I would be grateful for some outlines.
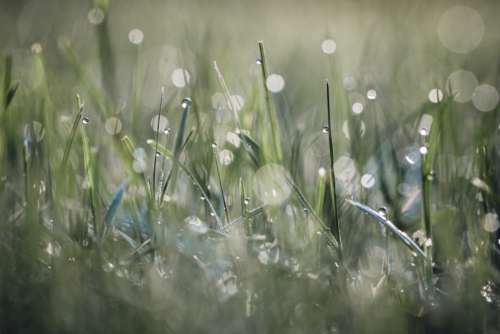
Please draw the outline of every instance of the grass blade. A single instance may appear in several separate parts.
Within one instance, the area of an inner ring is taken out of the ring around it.
[[[83,110],[84,106],[78,93],[76,95],[77,112],[76,115],[75,115],[69,139],[65,147],[65,148],[61,165],[61,170],[64,170],[68,160],[70,151],[81,119],[82,118]]]
[[[404,232],[399,229],[390,221],[376,211],[369,207],[356,201],[347,199],[346,201],[360,210],[373,218],[380,224],[391,232],[409,248],[416,253],[421,256],[425,259],[427,259],[426,255],[418,245]]]
[[[326,95],[328,132],[329,153],[330,169],[330,193],[332,202],[332,206],[334,210],[332,228],[334,232],[336,238],[339,245],[339,253],[340,261],[342,264],[342,242],[340,228],[340,223],[338,217],[338,211],[336,195],[335,173],[334,170],[334,159],[332,131],[331,118],[330,90],[330,87],[328,81],[326,83]]]

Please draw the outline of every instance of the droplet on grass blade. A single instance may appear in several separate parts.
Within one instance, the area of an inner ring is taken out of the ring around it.
[[[372,188],[375,184],[375,180],[376,181],[373,175],[368,173],[361,176],[361,184],[364,188],[368,189]]]
[[[433,120],[433,118],[431,115],[427,114],[423,114],[420,120],[420,122],[418,128],[419,134],[422,136],[427,136],[429,135]]]
[[[366,95],[369,100],[375,100],[377,97],[377,92],[373,89],[369,89],[371,90],[368,90]]]
[[[82,119],[82,122],[84,125],[88,125],[90,121],[88,117],[86,116],[85,115]]]
[[[444,96],[442,91],[438,88],[434,88],[429,91],[428,96],[429,101],[436,104],[442,101]]]
[[[188,97],[187,97],[183,99],[181,103],[181,107],[184,109],[186,109],[190,107],[192,103],[192,100]]]

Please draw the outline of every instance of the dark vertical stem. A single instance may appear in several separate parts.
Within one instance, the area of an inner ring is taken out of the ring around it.
[[[339,245],[339,259],[341,263],[343,262],[342,245],[339,220],[338,217],[338,210],[336,196],[336,189],[334,167],[334,162],[333,141],[332,134],[331,115],[330,88],[328,80],[326,83],[326,91],[328,127],[329,154],[330,162],[330,189],[332,201],[332,205],[334,209],[333,229]]]
[[[229,224],[230,222],[230,218],[228,209],[226,201],[220,173],[220,170],[218,161],[218,157],[216,149],[214,150],[215,156],[215,162],[218,179],[221,192],[226,219],[226,224]]]
[[[153,194],[153,198],[156,197],[156,168],[157,164],[158,148],[160,122],[160,118],[163,104],[164,94],[163,88],[162,87],[160,102],[160,104],[157,116],[156,132],[155,145],[154,159],[153,172],[152,189]]]

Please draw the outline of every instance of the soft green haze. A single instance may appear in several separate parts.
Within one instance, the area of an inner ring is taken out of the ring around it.
[[[0,333],[499,333],[500,281],[500,168],[499,99],[500,3],[493,1],[210,1],[50,0],[0,1],[0,213]]]

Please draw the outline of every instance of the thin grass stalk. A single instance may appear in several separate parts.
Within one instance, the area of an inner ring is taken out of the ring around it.
[[[326,93],[328,132],[329,151],[330,167],[330,190],[332,201],[332,205],[334,209],[333,223],[333,227],[334,231],[339,247],[338,246],[339,259],[342,264],[343,261],[342,244],[339,219],[338,218],[338,209],[336,195],[335,173],[334,170],[334,154],[333,147],[332,128],[331,115],[330,92],[330,88],[328,80],[326,83]]]
[[[163,105],[164,97],[164,89],[162,86],[161,91],[160,103],[157,116],[156,132],[155,141],[156,142],[154,158],[153,170],[152,183],[152,192],[154,197],[156,197],[156,176],[157,158],[158,154],[157,151],[159,138],[160,118]]]
[[[274,110],[271,95],[266,84],[268,75],[267,68],[267,61],[265,55],[264,46],[263,41],[259,41],[258,44],[260,56],[259,63],[260,61],[263,88],[265,96],[265,105],[270,124],[274,155],[275,155],[277,161],[281,162],[282,158],[282,154],[279,142],[278,124],[277,123],[276,114],[272,111]]]
[[[75,116],[72,127],[69,140],[68,141],[65,147],[63,158],[61,164],[61,170],[64,170],[66,166],[69,155],[79,124],[82,117],[84,106],[78,93],[77,95],[76,93],[77,114]]]
[[[231,222],[230,221],[229,211],[227,205],[226,201],[221,177],[219,164],[218,160],[217,147],[214,148],[215,158],[215,162],[217,175],[220,189],[224,208],[226,220],[227,223]]]

